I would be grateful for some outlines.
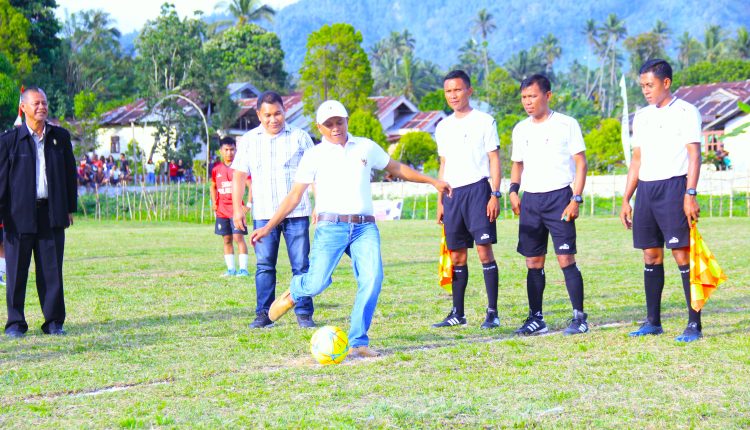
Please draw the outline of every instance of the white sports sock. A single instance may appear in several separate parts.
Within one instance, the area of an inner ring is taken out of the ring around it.
[[[247,272],[248,266],[248,254],[239,254],[239,269],[242,270],[246,270]]]
[[[226,264],[228,270],[235,270],[235,267],[234,254],[225,254],[224,256]]]
[[[5,276],[6,272],[6,262],[5,258],[0,258],[0,276]]]

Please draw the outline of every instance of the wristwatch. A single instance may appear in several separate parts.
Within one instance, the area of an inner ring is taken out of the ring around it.
[[[570,200],[580,204],[583,202],[583,199],[581,195],[573,195]]]
[[[491,194],[491,196],[493,196],[497,198],[499,198],[503,195],[502,194],[500,191],[492,191]]]
[[[692,196],[696,196],[697,194],[697,192],[695,188],[689,188],[686,190],[686,194]]]

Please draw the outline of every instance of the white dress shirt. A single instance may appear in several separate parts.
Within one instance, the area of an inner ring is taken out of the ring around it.
[[[46,124],[45,124],[41,135],[37,135],[26,123],[27,128],[35,143],[37,151],[36,166],[36,199],[44,199],[48,198],[48,189],[46,171],[46,164],[44,150],[44,144],[46,136]]]

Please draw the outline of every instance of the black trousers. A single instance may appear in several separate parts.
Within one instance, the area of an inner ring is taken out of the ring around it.
[[[4,243],[6,258],[6,273],[7,277],[6,294],[8,317],[5,329],[14,328],[24,333],[29,329],[24,314],[25,295],[31,258],[33,252],[36,271],[36,286],[45,321],[41,329],[48,334],[51,328],[62,327],[66,316],[63,289],[63,260],[65,236],[64,228],[50,228],[49,207],[44,204],[37,207],[37,234],[19,234],[5,229]]]

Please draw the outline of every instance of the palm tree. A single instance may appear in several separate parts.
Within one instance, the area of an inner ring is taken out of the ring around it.
[[[712,62],[717,61],[723,55],[725,48],[723,31],[720,25],[710,25],[706,27],[704,38],[705,60]]]
[[[696,61],[698,60],[701,54],[702,45],[686,31],[682,34],[678,40],[678,60],[680,65],[683,69],[688,67]]]
[[[426,62],[413,57],[413,53],[409,52],[402,58],[400,72],[397,78],[396,94],[390,95],[403,95],[412,101],[416,103],[426,94],[439,85],[440,79],[440,73],[438,67],[432,63]]]
[[[390,49],[395,53],[399,55],[404,55],[408,53],[413,51],[415,47],[416,41],[412,34],[407,29],[403,29],[405,30],[401,33],[395,32],[391,32],[389,43]]]
[[[373,76],[375,82],[374,86],[374,90],[378,93],[388,94],[393,89],[398,92],[398,88],[397,81],[401,73],[403,73],[402,64],[405,58],[413,53],[415,46],[415,40],[412,34],[407,30],[400,32],[393,32],[387,37],[375,43],[370,49],[370,59]]]
[[[236,26],[241,26],[249,22],[256,22],[261,20],[265,20],[271,22],[276,13],[274,9],[267,5],[261,3],[261,0],[230,0],[229,2],[223,1],[216,5],[216,10],[222,10],[236,19]]]
[[[465,71],[469,76],[473,77],[477,80],[482,80],[478,78],[485,76],[482,63],[483,61],[483,53],[480,44],[473,38],[469,38],[459,49],[459,59],[458,57],[459,64],[457,67]]]
[[[627,34],[627,30],[623,21],[618,18],[616,14],[610,14],[605,20],[599,31],[606,46],[604,58],[609,62],[610,69],[609,78],[609,91],[615,91],[617,82],[616,75],[616,71],[621,59],[617,46],[620,41],[624,39]],[[607,105],[607,115],[609,116],[614,107],[614,97],[609,97]],[[602,99],[606,94],[602,91],[601,80],[600,82],[600,95]],[[603,102],[602,107],[606,106]]]
[[[486,79],[489,75],[488,43],[487,40],[488,35],[497,29],[493,16],[485,9],[481,9],[478,13],[477,17],[473,20],[473,32],[481,34],[483,41],[482,45],[483,49],[484,74],[485,88],[486,91]]]
[[[672,31],[668,27],[666,23],[660,20],[657,20],[651,32],[657,36],[659,44],[663,48],[665,48],[669,41]]]
[[[515,80],[520,81],[532,75],[533,74],[542,72],[545,68],[545,63],[544,54],[540,51],[538,46],[534,46],[528,51],[522,50],[515,54],[505,63],[504,67]]]
[[[599,30],[594,19],[588,19],[585,24],[582,33],[586,36],[589,47],[589,51],[587,59],[589,59],[593,56],[594,52],[599,52],[601,47],[601,43],[599,39]],[[591,96],[591,92],[596,85],[596,82],[589,88],[589,72],[590,70],[588,61],[587,60],[586,69],[585,91],[587,98]]]
[[[543,52],[545,60],[545,73],[551,78],[553,74],[553,64],[555,60],[559,59],[562,53],[562,48],[560,47],[559,40],[552,34],[547,34],[543,39],[541,43],[541,51]]]
[[[743,59],[750,59],[750,34],[745,26],[742,26],[737,29],[737,35],[736,39],[732,42],[732,46],[734,53],[738,58]]]
[[[96,45],[105,48],[113,49],[119,46],[119,40],[121,33],[114,25],[114,20],[111,19],[110,15],[102,10],[85,10],[69,16],[64,28],[64,34],[70,40],[72,49],[77,52],[85,45]]]
[[[69,90],[76,93],[86,89],[91,90],[95,89],[106,77],[110,68],[114,67],[113,62],[120,58],[121,48],[119,40],[121,33],[115,26],[109,14],[101,10],[84,10],[68,16],[65,23],[63,33],[70,49],[70,55],[66,65],[67,83]]]

